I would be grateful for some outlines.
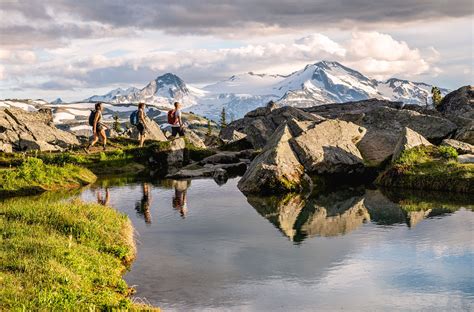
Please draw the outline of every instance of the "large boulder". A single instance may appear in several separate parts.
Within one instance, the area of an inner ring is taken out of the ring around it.
[[[166,162],[168,166],[169,167],[173,167],[178,168],[182,166],[184,159],[185,140],[182,138],[177,138],[170,141],[170,146],[169,150],[166,151]]]
[[[438,110],[447,118],[454,122],[458,127],[454,139],[472,144],[474,144],[474,86],[464,86],[446,95],[441,102],[436,108]]]
[[[59,151],[72,146],[80,144],[76,136],[68,132],[56,128],[53,124],[52,114],[49,109],[41,109],[36,112],[28,112],[21,109],[13,108],[7,108],[0,111],[0,145],[3,151],[27,151],[31,150],[50,151]]]
[[[145,116],[146,120],[147,127],[146,134],[145,133],[147,141],[148,140],[163,141],[167,141],[167,139],[160,127],[155,121]],[[139,135],[139,133],[136,127],[132,127],[131,129],[130,138],[134,139],[138,139]]]
[[[358,147],[365,160],[370,164],[375,166],[379,165],[386,159],[392,155],[393,149],[397,142],[400,134],[405,127],[412,129],[434,143],[440,143],[443,139],[452,135],[456,130],[457,124],[444,117],[438,112],[430,109],[409,105],[405,105],[401,102],[397,102],[375,99],[371,99],[361,101],[353,102],[329,104],[311,107],[302,110],[313,113],[329,119],[339,119],[355,123],[367,129],[367,132],[358,145]]]
[[[398,159],[402,152],[411,148],[422,145],[428,146],[433,145],[423,137],[423,136],[407,127],[406,126],[403,130],[395,147],[392,158],[392,162]]]
[[[438,110],[447,116],[460,116],[466,118],[474,119],[474,86],[467,85],[469,86],[464,86],[446,95],[441,102],[436,108]]]
[[[199,135],[194,132],[193,130],[189,129],[187,129],[185,133],[185,137],[187,138],[188,142],[192,144],[196,147],[201,148],[206,148],[206,145]]]
[[[291,145],[301,163],[307,172],[320,174],[327,173],[350,173],[356,170],[364,167],[363,158],[355,144],[365,135],[365,129],[353,123],[339,120],[327,120],[302,133],[297,137],[290,140]]]
[[[246,114],[244,118],[235,121],[231,123],[225,128],[221,130],[220,137],[224,140],[231,141],[243,136],[251,143],[254,148],[263,148],[277,128],[281,125],[293,119],[297,121],[305,121],[320,122],[324,120],[324,118],[308,112],[306,112],[298,108],[287,106],[279,108],[275,108],[274,103],[268,106],[259,108]]]
[[[442,141],[441,145],[453,147],[458,153],[459,154],[474,154],[474,145],[472,145],[468,143],[452,139],[446,139]]]
[[[292,137],[288,127],[285,123],[279,127],[270,138],[262,153],[253,160],[238,184],[239,189],[244,193],[271,193],[303,190],[304,170],[298,159],[291,148],[289,141]]]
[[[405,127],[409,128],[420,134],[427,139],[435,143],[439,143],[445,138],[454,133],[457,128],[455,124],[447,119],[435,116],[422,114],[411,110],[396,109],[388,107],[378,107],[365,113],[358,119],[352,121],[355,123],[366,128],[367,132],[358,145],[358,147],[365,160],[375,165],[379,164],[387,158],[392,155],[395,146],[398,142],[400,135]]]

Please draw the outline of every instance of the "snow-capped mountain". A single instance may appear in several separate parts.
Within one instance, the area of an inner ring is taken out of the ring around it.
[[[121,97],[129,95],[139,91],[140,90],[134,87],[130,87],[126,89],[118,88],[114,89],[104,95],[94,95],[82,101],[85,102],[116,102],[119,97]]]
[[[223,107],[231,118],[240,118],[247,112],[265,104],[270,100],[277,101],[281,105],[304,107],[332,103],[362,100],[370,98],[388,99],[412,104],[425,105],[431,105],[431,85],[427,84],[392,78],[386,81],[379,81],[370,78],[357,71],[347,67],[337,62],[321,61],[306,67],[289,75],[278,75],[256,74],[251,72],[232,76],[228,79],[201,88],[196,88],[189,85],[176,75],[169,73],[158,77],[142,89],[130,88],[126,90],[116,89],[103,96],[90,97],[87,101],[101,101],[113,103],[131,103],[144,102],[152,105],[170,107],[174,101],[179,101],[188,110],[217,120]],[[440,89],[443,94],[449,93],[448,89]]]
[[[60,104],[64,103],[61,98],[56,98],[56,99],[49,103],[54,104]]]

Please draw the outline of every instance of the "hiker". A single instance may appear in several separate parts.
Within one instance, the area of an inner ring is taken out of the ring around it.
[[[141,201],[137,202],[135,207],[136,211],[140,214],[143,214],[145,221],[146,224],[150,224],[152,223],[150,210],[151,202],[150,186],[149,183],[143,183],[142,186],[142,190],[143,192]]]
[[[150,130],[149,129],[146,120],[145,107],[145,103],[139,103],[138,106],[138,110],[132,113],[130,117],[130,121],[132,125],[135,125],[139,133],[139,147],[143,147],[146,135],[146,132]]]
[[[85,150],[89,152],[91,147],[95,145],[99,141],[99,137],[103,144],[103,150],[106,150],[107,139],[105,131],[107,128],[102,122],[102,114],[103,106],[101,102],[95,103],[95,110],[90,112],[89,121],[89,125],[92,126],[93,136],[93,140]]]
[[[171,136],[174,138],[179,134],[180,137],[185,135],[184,130],[184,124],[182,120],[181,105],[179,102],[175,102],[173,107],[176,107],[168,112],[168,122],[171,126],[171,130],[172,130]]]

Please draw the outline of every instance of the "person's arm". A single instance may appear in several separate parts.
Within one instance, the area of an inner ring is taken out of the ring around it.
[[[178,120],[180,127],[183,127],[182,117],[182,113],[180,109],[179,111],[178,118]]]

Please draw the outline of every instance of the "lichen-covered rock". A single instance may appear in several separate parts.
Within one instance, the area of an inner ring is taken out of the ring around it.
[[[453,147],[458,153],[459,154],[474,154],[474,145],[472,145],[468,143],[452,139],[446,139],[442,141],[441,145]]]
[[[279,127],[271,137],[261,154],[254,159],[238,184],[239,189],[244,193],[260,193],[298,191],[303,188],[304,176],[304,171],[303,167],[299,162],[288,141],[292,138],[288,126],[285,124]]]
[[[246,139],[251,143],[254,148],[263,148],[278,127],[292,119],[299,121],[306,121],[321,122],[324,118],[297,108],[287,106],[279,108],[270,107],[265,107],[259,108],[246,114],[244,118],[235,121],[229,124],[225,129],[221,130],[220,137],[225,140],[230,140],[235,133],[236,132],[244,134]]]
[[[325,173],[351,173],[358,169],[363,168],[364,164],[362,156],[356,146],[356,144],[364,135],[366,130],[358,125],[349,122],[338,120],[327,120],[304,132],[299,136],[290,140],[291,145],[301,163],[307,172],[320,174]]]
[[[59,151],[74,145],[80,144],[75,135],[59,129],[54,126],[51,111],[48,109],[42,109],[36,112],[28,112],[21,109],[13,108],[7,108],[0,111],[0,146],[5,146],[4,151],[27,151],[31,150],[50,151]]]
[[[423,136],[407,127],[405,127],[402,132],[397,143],[393,152],[392,161],[395,161],[400,155],[404,151],[411,148],[421,145],[429,146],[433,144],[426,140]]]

